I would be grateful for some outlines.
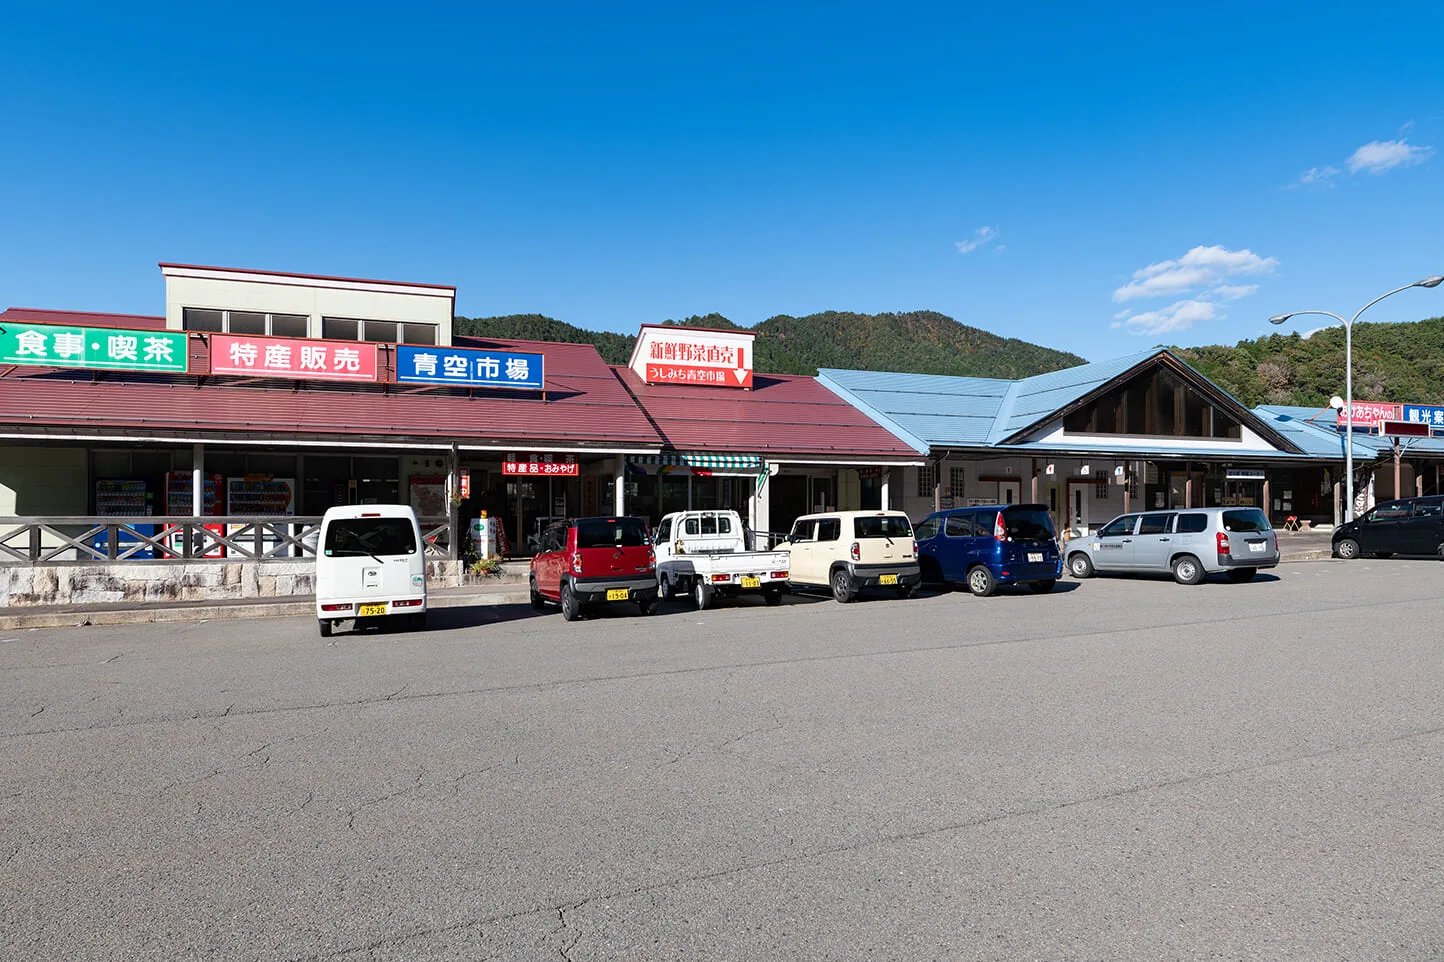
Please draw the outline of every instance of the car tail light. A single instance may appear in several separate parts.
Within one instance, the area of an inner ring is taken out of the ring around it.
[[[1227,556],[1230,551],[1230,542],[1227,533],[1221,531],[1216,534],[1217,553],[1221,556]]]
[[[582,555],[580,551],[573,552],[571,564],[573,573],[577,574],[581,574],[583,570]]]
[[[405,600],[395,600],[391,602],[392,607],[397,608],[418,607],[423,604],[423,599],[409,599]]]
[[[728,575],[724,574],[715,574],[710,577],[713,582],[729,582],[732,578]]]
[[[321,606],[323,611],[348,611],[352,609],[353,605],[349,603],[340,603],[336,604],[324,604]]]
[[[993,531],[993,538],[1000,543],[1006,541],[1006,531],[1002,512],[998,512],[996,516]]]
[[[771,578],[781,580],[787,579],[789,575],[789,571],[773,571],[771,574]]]
[[[850,558],[855,561],[860,561],[860,544],[857,542],[852,542],[850,549]]]
[[[915,557],[919,552],[918,543],[915,537],[912,541],[912,553]]]
[[[655,567],[655,563],[656,555],[653,547],[649,546],[647,553],[647,565],[650,567]]]

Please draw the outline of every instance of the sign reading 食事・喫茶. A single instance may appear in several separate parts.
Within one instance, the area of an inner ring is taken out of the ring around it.
[[[152,331],[106,328],[73,327],[0,321],[0,363],[68,368],[185,373],[187,369],[187,335],[183,332]]]

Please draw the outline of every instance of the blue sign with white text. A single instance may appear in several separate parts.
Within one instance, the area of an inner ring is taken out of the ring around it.
[[[463,348],[408,345],[401,344],[396,349],[396,377],[398,382],[448,384],[454,386],[543,390],[545,386],[544,375],[544,355]]]
[[[1412,423],[1429,424],[1434,428],[1444,430],[1444,406],[1437,406],[1410,404],[1403,404],[1402,409],[1402,419],[1406,422]]]

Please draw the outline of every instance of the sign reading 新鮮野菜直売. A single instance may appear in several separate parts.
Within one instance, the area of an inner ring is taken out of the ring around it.
[[[545,386],[544,354],[449,347],[398,345],[396,352],[396,377],[398,382],[436,384],[457,386],[543,390]]]
[[[714,387],[751,388],[753,384],[753,346],[755,335],[749,331],[714,330],[665,325],[649,325],[643,327],[633,350],[630,366],[645,383]]]
[[[0,325],[0,363],[67,368],[185,373],[188,367],[187,335],[183,332],[77,327],[2,321]]]
[[[209,336],[211,374],[242,375],[332,381],[377,381],[377,345],[373,343],[245,336],[215,333]]]

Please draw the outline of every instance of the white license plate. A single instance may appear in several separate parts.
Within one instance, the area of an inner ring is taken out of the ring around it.
[[[879,584],[884,585],[896,585],[898,581],[898,576],[895,574],[884,574],[879,576]]]
[[[629,598],[629,589],[608,589],[606,595],[606,601],[627,601]]]
[[[359,606],[358,615],[360,617],[383,616],[387,614],[387,604],[363,604]]]
[[[1262,552],[1266,549],[1266,544],[1262,542],[1257,543],[1251,543],[1249,546],[1249,550],[1255,552]]]
[[[744,588],[756,588],[760,586],[760,579],[757,577],[743,576],[741,580],[741,586]]]
[[[1027,562],[1041,562],[1045,559],[1043,553],[1039,552],[1031,552],[1027,554]]]

